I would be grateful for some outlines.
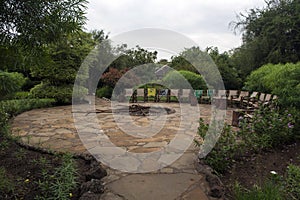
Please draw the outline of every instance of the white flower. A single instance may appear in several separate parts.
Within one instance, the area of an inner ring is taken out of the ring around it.
[[[275,171],[270,171],[271,174],[276,175],[277,175],[277,172]]]

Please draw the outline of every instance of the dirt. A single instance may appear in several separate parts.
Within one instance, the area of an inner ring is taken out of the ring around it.
[[[38,181],[43,179],[42,172],[44,170],[48,171],[48,174],[52,174],[55,168],[59,167],[62,161],[61,156],[28,149],[20,146],[16,142],[12,141],[7,141],[0,136],[0,167],[5,169],[6,172],[5,175],[10,181],[13,187],[13,191],[0,191],[0,199],[4,200],[13,199],[19,199],[30,200],[35,199],[36,196],[41,194],[41,190],[38,189]],[[86,159],[78,157],[74,159],[77,169],[77,186],[72,192],[72,199],[79,199],[80,195],[80,186],[87,181],[86,172],[92,170],[91,160]],[[46,164],[42,161],[46,161]],[[0,180],[1,185],[2,180]]]
[[[275,171],[278,175],[285,176],[287,170],[287,166],[290,164],[300,166],[300,141],[294,141],[296,142],[269,150],[254,154],[249,154],[240,159],[232,166],[231,170],[226,173],[220,177],[222,181],[226,188],[226,194],[228,199],[232,199],[232,186],[237,182],[246,188],[250,189],[254,185],[260,185],[269,178],[272,176],[271,171]]]

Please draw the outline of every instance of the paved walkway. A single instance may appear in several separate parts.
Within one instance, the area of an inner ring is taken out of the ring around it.
[[[181,130],[180,108],[178,103],[168,103],[154,104],[157,106],[162,106],[175,109],[176,113],[168,115],[161,129],[157,134],[151,137],[142,137],[145,133],[141,133],[140,137],[136,137],[127,134],[116,124],[116,120],[111,112],[107,112],[110,108],[110,103],[102,100],[97,100],[95,107],[99,113],[72,113],[72,106],[65,106],[33,110],[23,113],[15,118],[13,123],[12,130],[13,134],[20,137],[22,142],[26,144],[38,147],[51,149],[55,151],[77,153],[89,153],[89,152],[101,154],[101,151],[97,147],[101,141],[99,134],[95,134],[95,126],[84,127],[86,136],[78,135],[74,123],[73,114],[86,118],[96,116],[102,132],[101,133],[107,136],[112,143],[125,151],[138,154],[155,152],[160,150],[174,139],[174,132]],[[148,172],[146,173],[127,173],[107,167],[108,176],[103,179],[106,189],[101,199],[106,200],[146,200],[156,199],[171,200],[175,199],[186,200],[210,199],[207,195],[209,191],[209,186],[205,179],[204,175],[199,174],[195,169],[195,162],[197,150],[192,144],[176,162],[169,166],[152,171],[153,166],[151,160],[142,161],[136,160],[130,162],[130,166],[122,166],[129,169],[135,166],[137,171]],[[138,127],[149,127],[149,123],[154,119],[150,117],[140,117],[136,116],[131,118]],[[210,119],[211,113],[211,106],[200,104],[200,115],[207,123]],[[227,122],[231,124],[232,110],[227,110]],[[194,126],[198,124],[197,120],[190,126]],[[126,124],[126,119],[122,124]],[[155,124],[159,123],[158,119]],[[85,142],[85,146],[81,143]]]

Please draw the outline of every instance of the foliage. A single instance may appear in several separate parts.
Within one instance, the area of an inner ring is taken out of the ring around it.
[[[232,163],[233,163],[238,150],[237,137],[236,132],[232,131],[230,126],[226,124],[225,124],[216,144],[215,145],[211,152],[204,158],[205,162],[212,167],[215,171],[219,173],[223,173],[227,170],[228,170]],[[206,140],[212,139],[206,136],[208,132],[208,124],[205,124],[202,118],[200,118],[198,131],[198,135],[205,140],[202,142],[195,140],[196,144],[200,146],[205,142],[211,142]],[[216,124],[212,124],[213,127]]]
[[[85,0],[56,0],[52,1],[38,0],[23,1],[13,0],[2,0],[0,10],[1,15],[0,26],[0,44],[6,44],[17,43],[32,48],[37,46],[41,47],[43,45],[58,41],[65,35],[81,28],[85,22],[85,17],[84,17],[87,1]]]
[[[4,126],[7,122],[8,117],[13,116],[14,116],[23,112],[26,111],[33,109],[52,106],[55,101],[54,99],[24,99],[22,100],[10,100],[0,101],[0,110],[1,114],[0,125]]]
[[[237,182],[234,187],[234,195],[235,199],[240,200],[264,199],[269,200],[277,199],[279,200],[284,199],[291,200],[295,200],[300,198],[300,167],[290,164],[287,169],[286,175],[282,176],[276,173],[269,178],[260,186],[255,185],[255,186],[248,190],[244,188],[240,185]]]
[[[231,58],[228,52],[220,53],[217,47],[214,48],[210,47],[211,48],[207,48],[206,50],[209,54],[217,66],[219,70],[223,80],[225,88],[228,90],[233,89],[241,89],[242,83],[242,81],[240,77],[239,76],[237,69],[235,69],[231,60]]]
[[[296,129],[295,130],[296,121],[299,117],[297,110],[288,110],[281,112],[277,110],[262,107],[254,113],[253,117],[250,122],[247,118],[240,118],[240,129],[238,132],[232,131],[229,125],[225,125],[219,137],[217,142],[212,150],[204,159],[205,162],[210,165],[213,169],[219,173],[223,173],[229,169],[237,157],[241,156],[246,152],[253,152],[277,146],[292,141],[299,136]],[[198,134],[204,141],[195,141],[198,146],[200,146],[205,143],[209,143],[212,139],[214,131],[208,135],[208,124],[203,123],[203,119],[200,119]],[[216,125],[214,121],[211,126],[213,130]]]
[[[111,88],[115,87],[115,85],[119,80],[128,70],[128,69],[119,70],[115,68],[109,68],[109,71],[103,74],[101,78],[101,81],[107,86],[111,87]]]
[[[276,63],[298,62],[300,59],[300,47],[299,43],[300,33],[299,28],[300,18],[299,14],[300,10],[300,2],[297,0],[268,0],[266,8],[257,8],[251,9],[245,14],[241,13],[238,17],[237,22],[232,23],[236,29],[240,29],[243,33],[243,45],[235,50],[234,55],[234,60],[238,67],[244,74],[248,74],[253,70],[265,64],[269,63],[278,64]]]
[[[197,89],[201,89],[206,90],[207,88],[206,84],[204,80],[201,75],[188,71],[180,70],[182,71],[170,71],[163,79],[163,83],[167,86],[171,87],[172,88],[179,88],[177,89],[184,88],[189,88],[191,87],[196,90]],[[188,82],[183,82],[182,80],[186,80]],[[189,82],[190,86],[188,84]]]
[[[282,190],[281,192],[280,187],[273,182],[271,181],[267,181],[260,187],[256,185],[252,188],[249,190],[247,190],[238,184],[236,184],[234,188],[235,198],[237,200],[255,200],[253,199],[260,200],[281,200],[285,199],[283,197]]]
[[[136,66],[145,64],[154,63],[157,58],[157,53],[156,51],[152,52],[142,48],[140,46],[136,46],[136,48],[130,49],[126,49],[127,47],[128,46],[124,45],[120,51],[124,52],[116,59],[111,63],[109,67],[115,68],[119,70],[130,69],[131,69]]]
[[[32,96],[36,98],[51,98],[55,99],[56,103],[59,104],[70,104],[72,101],[72,94],[74,98],[75,99],[76,99],[85,95],[89,92],[88,91],[87,89],[82,87],[75,89],[76,93],[73,94],[73,85],[70,84],[68,85],[53,86],[48,83],[44,83],[42,82],[41,84],[37,85],[33,88],[30,90]]]
[[[287,194],[287,198],[290,199],[297,200],[295,199],[300,199],[300,167],[298,166],[293,165],[289,165],[288,167],[286,180],[285,183],[285,193]]]
[[[256,112],[255,110],[253,117],[250,122],[247,118],[243,119],[241,118],[239,123],[240,129],[238,132],[239,136],[243,139],[243,143],[248,150],[258,151],[269,148],[292,141],[296,136],[294,126],[296,122],[297,114],[297,110],[284,111],[283,113],[279,110],[266,107],[260,107]]]
[[[247,78],[247,82],[245,84],[246,89],[254,91],[258,91],[268,93],[276,94],[279,98],[279,104],[283,106],[288,107],[294,106],[295,107],[300,108],[300,98],[299,100],[300,92],[300,62],[296,64],[291,64],[289,63],[284,65],[280,64],[276,65],[271,64],[265,65],[258,69],[252,72],[250,76]]]
[[[76,187],[76,173],[77,169],[76,169],[74,161],[71,155],[67,154],[62,157],[63,161],[61,165],[54,170],[54,174],[51,174],[47,171],[43,171],[42,175],[42,179],[38,181],[38,185],[39,189],[43,192],[38,196],[36,198],[36,199],[43,200],[55,200],[57,199],[66,200],[70,198],[70,194],[72,190]]]
[[[96,94],[97,97],[101,98],[103,97],[108,98],[110,99],[112,95],[113,90],[112,88],[108,86],[103,86],[105,87],[99,88],[97,89]]]
[[[3,193],[8,193],[13,192],[15,186],[14,185],[8,177],[6,173],[6,171],[4,167],[0,167],[0,195],[3,191]]]
[[[21,88],[25,82],[26,80],[22,74],[14,72],[12,73],[4,72],[0,71],[0,83],[1,81],[0,88],[0,100],[2,97],[2,100],[5,96],[21,90]]]

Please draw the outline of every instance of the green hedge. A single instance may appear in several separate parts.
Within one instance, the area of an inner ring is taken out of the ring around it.
[[[55,100],[53,99],[23,99],[21,100],[10,100],[0,101],[0,106],[1,114],[5,113],[5,114],[9,116],[13,116],[32,109],[40,108],[44,107],[48,107],[52,106],[55,102]],[[5,120],[4,116],[3,119],[4,120]],[[1,125],[1,121],[0,123]]]
[[[180,89],[181,88],[187,88],[191,87],[195,90],[200,89],[206,90],[207,88],[206,82],[204,80],[201,75],[188,71],[182,70],[180,71],[172,71],[167,74],[163,79],[163,84],[172,88],[176,88]],[[186,82],[182,82],[183,78],[187,81],[187,82]],[[190,83],[190,86],[188,85],[187,84],[188,81],[189,85]]]
[[[286,65],[280,64],[275,65],[271,64],[265,65],[258,69],[252,72],[250,76],[247,79],[245,86],[247,90],[267,93],[271,93],[279,96],[279,104],[285,107],[295,107],[300,108],[300,61],[296,64],[287,63]]]
[[[73,88],[74,86],[72,85],[68,85],[54,86],[47,83],[43,83],[43,81],[41,84],[37,85],[33,88],[30,90],[32,96],[36,98],[52,98],[56,100],[57,104],[71,104],[72,102]],[[74,93],[74,97],[77,98],[79,98],[88,93],[88,90],[85,88],[81,87]]]

